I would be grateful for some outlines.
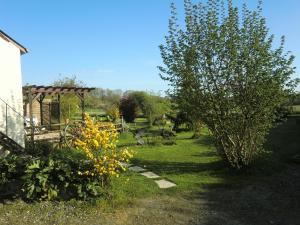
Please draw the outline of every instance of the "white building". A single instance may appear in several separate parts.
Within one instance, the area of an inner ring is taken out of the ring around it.
[[[23,108],[22,82],[21,69],[21,55],[27,53],[27,49],[20,44],[5,33],[0,30],[0,138],[8,140],[7,136],[21,146],[24,147],[24,131]]]

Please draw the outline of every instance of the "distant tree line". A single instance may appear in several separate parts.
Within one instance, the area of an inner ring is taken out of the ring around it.
[[[171,102],[169,97],[163,97],[153,92],[139,91],[127,91],[106,89],[98,87],[93,91],[87,94],[85,100],[85,108],[104,112],[102,113],[107,114],[112,121],[117,121],[122,115],[126,122],[133,122],[138,116],[147,117],[150,126],[155,120],[167,114],[171,116],[172,112]],[[79,112],[80,106],[80,102],[78,98],[75,94],[66,94],[61,96],[61,115],[63,119],[74,117]],[[74,75],[73,77],[65,77],[54,82],[53,85],[71,87],[84,87],[86,86],[82,81],[78,81]]]

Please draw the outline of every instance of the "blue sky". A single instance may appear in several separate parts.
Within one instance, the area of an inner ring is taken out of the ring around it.
[[[77,79],[82,81],[89,86],[114,89],[133,90],[163,91],[167,89],[167,84],[159,78],[157,66],[162,64],[158,46],[164,42],[164,37],[167,33],[167,27],[170,14],[169,6],[172,0],[50,0],[46,1],[36,0],[0,0],[0,28],[29,49],[29,53],[22,57],[23,84],[50,85],[53,81],[63,77],[76,75]],[[282,34],[286,36],[285,49],[291,51],[296,57],[295,66],[300,68],[300,12],[300,0],[264,0],[264,15],[267,19],[267,23],[271,33],[275,34],[276,42]],[[252,9],[256,4],[257,0],[234,0],[234,3],[239,5],[245,1]],[[183,0],[175,0],[180,16],[182,16]],[[296,73],[300,75],[300,71],[298,68]]]

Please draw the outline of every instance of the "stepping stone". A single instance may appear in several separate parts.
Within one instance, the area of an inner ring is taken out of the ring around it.
[[[134,167],[129,167],[129,170],[135,172],[143,172],[147,170],[145,169],[144,169],[138,166],[132,166]]]
[[[121,165],[125,168],[127,168],[131,166],[132,164],[127,163],[123,162],[120,162]]]
[[[166,188],[170,188],[175,186],[177,185],[173,183],[164,179],[160,180],[156,180],[154,181],[158,184],[159,188],[165,189]]]
[[[160,176],[150,171],[149,172],[145,172],[140,174],[148,178],[153,178],[153,179],[161,177]]]
[[[144,145],[145,143],[145,142],[142,138],[138,138],[140,139],[137,139],[137,144],[140,145]]]

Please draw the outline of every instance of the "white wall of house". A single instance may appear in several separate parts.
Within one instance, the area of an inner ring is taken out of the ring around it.
[[[24,147],[24,122],[21,116],[23,115],[23,101],[22,88],[21,65],[21,54],[20,50],[17,46],[10,42],[6,40],[0,36],[0,101],[0,131],[7,134],[7,135],[19,144]],[[6,117],[6,108],[5,103],[1,100],[4,100],[12,109],[8,107],[7,110],[7,120]]]

